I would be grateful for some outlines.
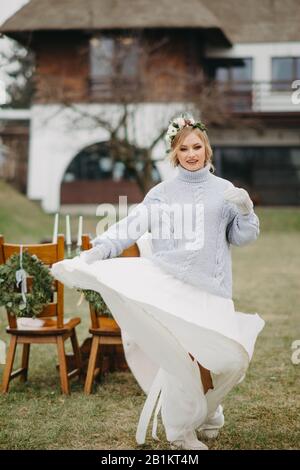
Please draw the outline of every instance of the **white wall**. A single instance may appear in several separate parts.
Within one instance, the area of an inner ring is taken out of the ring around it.
[[[32,107],[31,114],[30,144],[29,155],[28,184],[27,194],[29,198],[41,200],[43,209],[48,212],[54,212],[58,210],[60,205],[60,187],[66,168],[77,154],[85,147],[95,143],[107,140],[109,136],[108,132],[99,126],[95,128],[88,126],[84,117],[80,117],[79,122],[75,126],[75,119],[83,113],[93,113],[99,116],[108,118],[112,123],[116,123],[120,114],[120,109],[118,105],[77,105],[74,110],[56,105],[36,105]],[[130,130],[130,139],[135,139],[139,145],[145,146],[149,145],[161,129],[165,128],[172,117],[187,109],[180,104],[167,105],[163,104],[142,104],[135,107],[133,124]],[[166,148],[163,140],[154,148],[152,157],[156,159],[164,157],[164,161],[158,163],[157,166],[162,178],[165,179],[171,176],[175,170],[171,166],[167,160],[165,152]]]

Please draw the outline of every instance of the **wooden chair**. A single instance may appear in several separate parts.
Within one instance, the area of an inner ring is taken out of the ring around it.
[[[91,304],[89,306],[91,318],[91,327],[89,331],[92,335],[92,341],[84,390],[85,395],[91,393],[95,375],[100,371],[96,369],[97,357],[98,359],[100,345],[122,345],[121,331],[118,325],[114,319],[109,318],[102,316],[97,312],[95,310]],[[141,255],[137,244],[135,244],[122,252],[121,256],[137,257]],[[82,235],[82,249],[85,250],[92,248],[89,235]]]
[[[8,322],[9,325],[6,330],[11,336],[10,344],[7,357],[7,362],[4,371],[2,385],[2,393],[8,392],[10,380],[20,375],[21,381],[27,381],[30,347],[31,344],[57,344],[61,388],[64,394],[70,394],[69,381],[70,378],[80,374],[81,370],[81,358],[75,328],[81,322],[80,318],[72,318],[68,321],[64,321],[64,285],[58,281],[54,281],[54,287],[55,291],[51,303],[45,306],[39,317],[43,317],[45,321],[44,326],[32,329],[23,329],[18,327],[16,317],[7,310]],[[54,263],[64,259],[64,236],[59,234],[57,243],[51,243],[32,245],[23,245],[23,249],[28,251],[30,254],[34,254],[44,263],[50,266]],[[0,235],[0,264],[5,263],[7,259],[13,254],[20,251],[20,245],[5,243],[3,235]],[[70,337],[76,360],[76,367],[68,373],[64,344]],[[13,372],[13,366],[17,344],[23,344],[21,368]],[[34,280],[28,277],[28,290]]]

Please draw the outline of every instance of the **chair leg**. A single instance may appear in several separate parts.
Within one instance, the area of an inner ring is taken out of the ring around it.
[[[81,375],[82,371],[82,365],[81,352],[79,346],[77,337],[76,332],[75,328],[71,336],[71,341],[75,359],[76,367],[78,368],[79,372],[79,376]]]
[[[64,339],[60,336],[58,337],[57,338],[57,343],[58,355],[59,367],[61,386],[62,392],[65,394],[70,394],[69,382],[68,378],[67,367],[65,352],[64,343]]]
[[[92,387],[94,379],[94,374],[96,363],[99,345],[99,337],[95,336],[93,336],[90,354],[86,379],[84,389],[84,393],[86,394],[90,394],[92,390]]]
[[[22,369],[24,369],[20,377],[20,381],[22,382],[26,382],[28,377],[28,368],[29,360],[30,348],[30,344],[24,344],[23,347],[22,357],[22,361],[21,365]]]
[[[6,364],[4,370],[2,382],[2,393],[7,393],[9,388],[9,385],[11,374],[13,367],[16,349],[17,343],[17,336],[11,336],[11,338],[8,352]]]

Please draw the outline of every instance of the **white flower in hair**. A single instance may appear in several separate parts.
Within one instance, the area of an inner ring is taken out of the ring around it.
[[[190,115],[185,115],[184,119],[185,123],[185,125],[194,125],[195,123],[195,122],[194,118]]]
[[[171,137],[172,136],[176,135],[176,134],[178,130],[177,128],[176,130],[176,128],[172,126],[171,128],[170,126],[170,129],[168,133]]]
[[[176,118],[173,122],[177,124],[179,124],[177,125],[181,128],[185,126],[185,119],[182,117],[178,117],[180,118]]]
[[[171,143],[173,137],[177,134],[178,128],[173,127],[173,125],[171,124],[168,129],[166,136],[166,139],[168,143]]]
[[[168,145],[171,146],[173,140],[177,133],[185,127],[187,126],[191,126],[194,128],[198,128],[202,130],[202,131],[206,131],[206,127],[201,121],[197,122],[194,119],[191,115],[182,115],[178,117],[171,121],[170,122],[165,138]]]

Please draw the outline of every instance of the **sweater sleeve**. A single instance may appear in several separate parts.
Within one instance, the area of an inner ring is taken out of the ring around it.
[[[109,227],[105,232],[91,241],[93,247],[101,245],[104,250],[104,254],[103,259],[111,258],[119,256],[124,250],[132,245],[147,231],[151,231],[150,216],[150,206],[156,199],[158,197],[159,191],[154,187],[145,195],[144,200],[131,211],[127,217]]]
[[[226,231],[226,237],[229,243],[233,244],[231,245],[241,246],[245,245],[254,241],[258,238],[260,232],[259,225],[259,220],[253,209],[249,214],[245,215],[241,214],[238,210],[236,205],[232,203],[225,201],[227,205],[228,210],[227,215],[228,215]]]

